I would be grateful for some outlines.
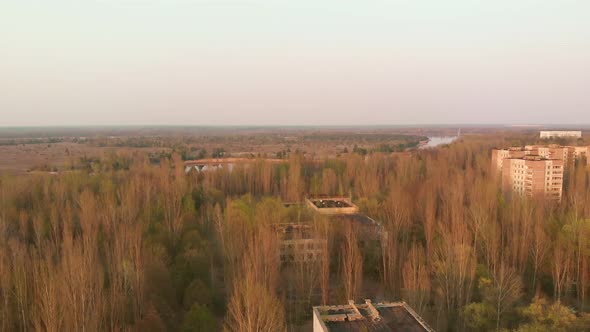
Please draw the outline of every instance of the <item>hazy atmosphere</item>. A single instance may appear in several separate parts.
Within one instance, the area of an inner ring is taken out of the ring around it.
[[[589,123],[590,49],[590,1],[368,1],[164,0],[42,1],[6,0],[0,3],[0,126],[148,124],[185,125],[317,125],[459,123]]]
[[[28,331],[191,332],[590,332],[590,0],[444,0],[0,0],[0,332]]]

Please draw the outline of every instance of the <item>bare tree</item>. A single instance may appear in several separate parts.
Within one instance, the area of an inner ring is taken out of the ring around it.
[[[417,311],[421,313],[425,311],[426,306],[430,299],[430,293],[431,287],[429,274],[430,274],[424,253],[424,249],[419,244],[414,244],[411,249],[404,263],[402,272],[404,296],[412,307]]]
[[[363,268],[363,258],[359,248],[355,229],[351,224],[347,224],[344,228],[344,238],[341,247],[342,280],[344,288],[344,294],[347,299],[355,299],[359,291],[362,284]]]
[[[328,304],[330,287],[330,270],[331,256],[330,254],[333,242],[333,232],[330,226],[329,221],[324,218],[320,216],[315,220],[314,224],[316,228],[316,233],[320,239],[325,239],[326,241],[325,247],[322,252],[322,256],[319,261],[320,265],[320,274],[319,279],[321,294],[321,300],[324,305]]]
[[[18,318],[18,326],[20,331],[29,331],[32,317],[30,314],[31,310],[31,304],[33,295],[31,290],[33,282],[30,269],[30,260],[25,246],[20,243],[12,240],[9,244],[9,250],[11,254],[11,282],[13,289],[13,296],[16,306],[16,311]]]
[[[162,196],[164,211],[164,221],[169,231],[172,236],[177,236],[182,226],[183,218],[183,199],[187,189],[187,183],[185,177],[178,174],[171,179],[170,170],[165,163],[161,169],[159,174],[160,180],[159,186]],[[176,169],[178,171],[178,165]]]
[[[533,266],[533,272],[532,289],[535,290],[537,285],[537,280],[540,268],[543,266],[549,255],[550,251],[550,238],[546,235],[545,230],[543,223],[543,220],[537,220],[534,226],[532,238],[532,243],[529,244],[529,250]]]
[[[61,271],[57,270],[51,260],[41,256],[35,258],[36,265],[35,268],[35,291],[37,299],[35,303],[36,308],[35,311],[37,313],[34,318],[35,331],[59,332],[64,330],[64,316],[65,312],[60,293],[66,285],[63,283]]]
[[[522,283],[518,271],[512,268],[508,267],[503,263],[492,272],[492,286],[484,296],[488,296],[490,301],[493,303],[496,309],[496,329],[500,330],[501,318],[502,314],[513,307],[513,306],[520,297],[522,292]]]
[[[257,283],[246,275],[243,280],[236,280],[234,285],[232,294],[228,305],[226,322],[224,326],[224,331],[239,332],[275,332],[286,331],[285,318],[284,310],[282,304],[276,296],[267,288]]]
[[[552,254],[552,273],[554,285],[554,298],[559,301],[561,300],[561,297],[570,277],[571,261],[572,258],[567,244],[563,240],[561,236],[559,236],[554,245]]]
[[[272,253],[277,251],[276,242],[272,241],[273,236],[268,231],[251,241],[242,263],[241,272],[238,277],[233,278],[232,295],[229,301],[224,331],[241,332],[269,332],[286,330],[284,307],[275,294],[278,271],[278,255]]]

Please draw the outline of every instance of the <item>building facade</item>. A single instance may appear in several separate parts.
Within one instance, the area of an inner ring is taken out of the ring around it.
[[[585,158],[588,159],[588,155],[589,147],[587,146],[568,146],[567,149],[568,154],[568,158],[572,160]]]
[[[327,197],[325,198],[310,198],[306,199],[306,203],[309,208],[316,213],[328,217],[337,230],[345,230],[347,226],[353,227],[354,231],[357,235],[360,245],[369,247],[382,246],[386,245],[388,235],[379,221],[373,219],[364,214],[359,212],[359,208],[348,198],[342,197]]]
[[[505,191],[511,191],[521,196],[533,198],[542,198],[555,201],[560,201],[562,196],[564,165],[563,159],[549,159],[534,155],[530,155],[522,158],[509,158],[504,160],[502,167],[502,189]]]
[[[582,132],[580,131],[540,131],[540,138],[544,139],[553,138],[565,137],[574,138],[581,138],[582,136]]]
[[[491,158],[492,160],[492,168],[499,174],[502,170],[503,164],[505,159],[514,158],[520,158],[525,157],[526,151],[521,148],[511,148],[507,149],[493,149]]]
[[[279,243],[279,249],[278,253],[281,263],[295,263],[320,261],[324,260],[328,252],[327,243],[327,239],[317,236],[309,223],[289,223],[287,224],[276,224],[272,226],[278,237]]]
[[[496,173],[500,173],[502,171],[504,160],[511,158],[523,158],[526,156],[538,156],[545,159],[561,159],[566,167],[576,161],[580,161],[585,162],[586,165],[590,165],[588,154],[590,150],[590,146],[561,146],[553,144],[548,146],[538,145],[528,145],[523,148],[517,147],[513,147],[506,149],[492,149],[491,160],[492,168]]]

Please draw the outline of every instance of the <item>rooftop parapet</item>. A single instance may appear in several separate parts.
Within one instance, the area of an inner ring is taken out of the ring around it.
[[[306,199],[306,202],[309,207],[314,210],[321,214],[330,215],[342,215],[353,214],[358,213],[359,209],[350,199],[342,197],[324,197],[320,198],[310,198]]]
[[[374,303],[366,298],[365,303],[356,303],[352,300],[346,305],[321,306],[313,307],[314,325],[314,332],[343,331],[414,331],[418,332],[423,331],[431,332],[434,331],[413,309],[404,302],[392,302]]]

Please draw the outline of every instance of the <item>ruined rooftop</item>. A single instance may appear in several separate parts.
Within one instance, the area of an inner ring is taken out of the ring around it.
[[[434,331],[415,311],[404,302],[395,302],[373,303],[369,300],[365,300],[362,304],[351,301],[347,305],[324,306],[313,307],[314,332],[341,332],[371,331],[378,332],[401,331],[415,332]]]
[[[343,214],[353,214],[359,211],[358,207],[354,204],[352,202],[350,199],[341,197],[323,197],[321,198],[312,198],[306,199],[307,205],[314,210],[322,214],[332,215]]]

